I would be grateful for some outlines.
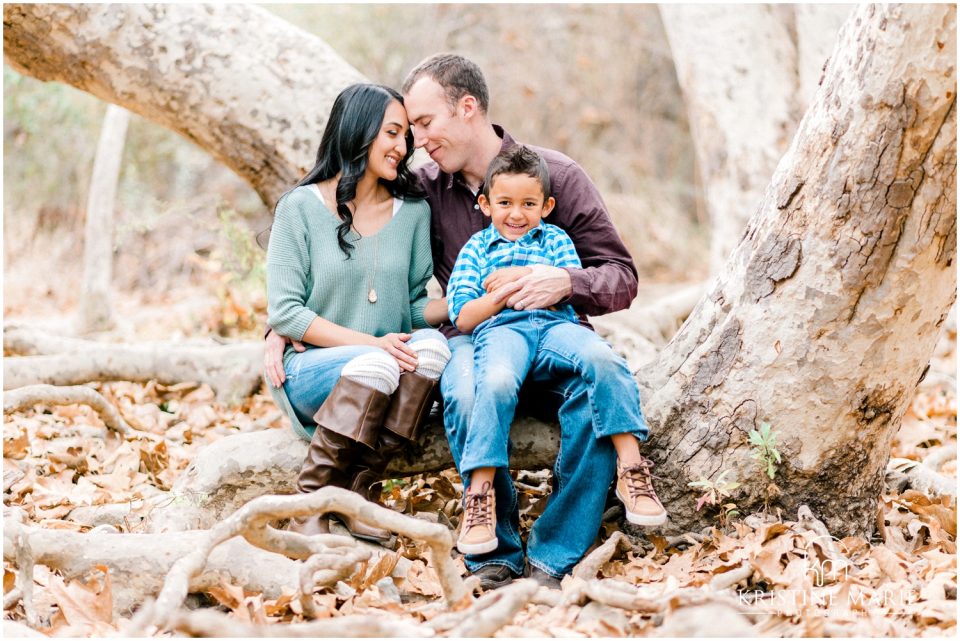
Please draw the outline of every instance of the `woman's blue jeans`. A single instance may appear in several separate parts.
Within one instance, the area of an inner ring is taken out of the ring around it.
[[[518,312],[506,310],[478,329],[476,346],[482,348],[478,359],[473,338],[462,335],[449,340],[452,357],[440,381],[444,404],[444,420],[451,451],[466,486],[469,482],[469,471],[477,467],[496,466],[495,481],[498,548],[490,553],[466,556],[466,563],[471,572],[490,564],[505,565],[518,575],[523,571],[524,555],[520,537],[517,493],[509,474],[501,442],[508,442],[508,432],[513,413],[523,367],[511,361],[531,358],[526,380],[543,385],[552,398],[537,397],[536,406],[557,405],[561,432],[560,452],[554,467],[554,486],[543,514],[535,521],[526,545],[528,563],[557,578],[569,572],[592,545],[599,530],[608,489],[615,475],[616,454],[609,436],[628,432],[645,441],[648,431],[639,409],[639,390],[624,361],[595,333],[545,310]],[[491,403],[480,397],[482,406],[475,414],[478,385],[496,389],[502,398],[513,395],[513,402]],[[484,427],[475,431],[471,416],[480,418]],[[487,370],[479,380],[476,367]]]
[[[298,418],[308,432],[305,436],[309,441],[316,426],[312,418],[330,393],[338,380],[342,369],[352,359],[366,353],[383,350],[373,346],[352,345],[326,348],[310,347],[305,352],[291,354],[285,365],[286,380],[284,384],[287,396]],[[413,342],[429,338],[447,340],[439,331],[432,329],[422,329],[413,332],[408,342]]]

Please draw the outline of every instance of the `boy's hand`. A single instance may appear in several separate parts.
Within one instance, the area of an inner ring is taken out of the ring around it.
[[[487,293],[491,293],[507,283],[513,282],[533,272],[530,267],[508,267],[499,269],[490,274],[484,282],[483,287]]]

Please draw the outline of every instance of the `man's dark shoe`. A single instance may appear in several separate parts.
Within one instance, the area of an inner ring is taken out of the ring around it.
[[[516,577],[510,568],[504,565],[496,564],[490,564],[480,568],[471,574],[480,578],[480,588],[484,590],[492,590],[507,585],[513,581]]]
[[[542,587],[559,590],[561,589],[561,579],[557,578],[534,566],[527,564],[525,571],[524,576],[532,579],[535,581]]]

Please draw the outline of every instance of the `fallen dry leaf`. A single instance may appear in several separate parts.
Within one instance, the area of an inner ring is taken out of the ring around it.
[[[62,578],[56,575],[51,576],[48,587],[68,624],[72,626],[78,626],[102,624],[111,624],[113,620],[113,601],[110,575],[107,566],[97,564],[96,569],[102,573],[102,582],[95,577],[87,583],[77,580],[65,584]]]
[[[440,586],[439,579],[433,569],[425,564],[422,560],[417,559],[412,562],[410,569],[401,587],[402,590],[408,591],[427,596],[442,596],[442,591]]]
[[[4,423],[3,456],[10,459],[17,460],[23,460],[30,452],[30,442],[27,429],[22,427],[14,427],[7,429],[13,424]]]

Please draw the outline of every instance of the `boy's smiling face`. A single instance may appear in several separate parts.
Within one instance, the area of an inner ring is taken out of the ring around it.
[[[541,183],[538,179],[524,174],[508,174],[504,173],[494,177],[489,188],[489,198],[481,193],[478,202],[484,214],[490,217],[493,225],[506,240],[515,241],[540,224],[541,219],[547,216],[556,204],[554,198],[545,198]]]

